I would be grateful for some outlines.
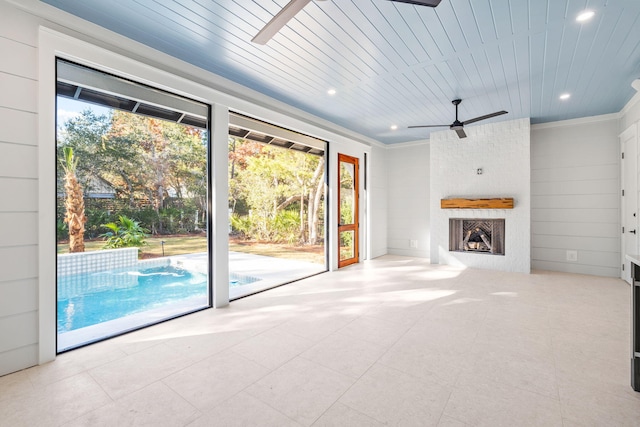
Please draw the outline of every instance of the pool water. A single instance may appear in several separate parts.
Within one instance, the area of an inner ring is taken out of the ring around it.
[[[208,305],[208,284],[207,275],[173,266],[161,266],[135,270],[125,269],[107,271],[69,276],[58,277],[57,331],[61,333],[120,318],[129,315],[162,307],[164,305],[191,298],[197,302],[199,308]],[[202,301],[197,300],[200,295]]]
[[[231,272],[229,274],[229,284],[230,288],[241,286],[252,283],[262,280],[262,279],[255,277],[237,273]]]

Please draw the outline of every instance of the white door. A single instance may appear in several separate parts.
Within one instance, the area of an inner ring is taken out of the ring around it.
[[[621,243],[621,265],[622,269],[621,273],[621,277],[629,283],[631,283],[631,277],[630,264],[625,258],[626,254],[639,254],[638,237],[638,157],[637,134],[636,127],[634,124],[620,135],[621,151],[621,222],[621,230],[622,234]]]

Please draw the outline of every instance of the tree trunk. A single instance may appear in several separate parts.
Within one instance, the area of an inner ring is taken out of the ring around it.
[[[276,212],[280,211],[280,210],[284,209],[293,203],[298,199],[300,198],[302,200],[304,197],[304,193],[303,193],[299,195],[298,194],[288,197],[286,200],[279,204],[276,208]]]
[[[230,179],[234,179],[235,177],[235,166],[236,158],[235,153],[236,147],[236,138],[233,138],[232,147],[231,152],[235,154],[232,157],[231,167],[230,178]]]
[[[74,172],[68,170],[65,177],[66,181],[65,186],[66,198],[65,202],[66,212],[66,216],[64,221],[68,224],[69,234],[69,251],[72,253],[85,251],[84,238],[85,225],[86,221],[83,196],[83,192],[81,187]]]
[[[314,233],[314,229],[312,216],[314,215],[315,209],[315,203],[314,190],[312,186],[309,191],[308,204],[307,210],[308,214],[307,221],[307,226],[308,228],[307,233],[308,237],[307,244],[313,245],[312,241],[317,241],[316,233]]]
[[[304,194],[306,193],[306,189],[303,187],[300,197],[300,222],[299,231],[300,235],[299,239],[301,243],[305,243],[305,235],[304,214]]]
[[[311,182],[316,184],[315,189],[312,185],[309,195],[308,224],[308,244],[313,245],[317,244],[318,235],[317,234],[318,216],[320,201],[324,187],[324,183],[322,171],[324,170],[324,158],[321,158],[316,168]]]
[[[127,186],[129,195],[129,208],[133,209],[135,207],[135,203],[133,187],[131,181],[127,175],[123,170],[118,171],[125,182]]]

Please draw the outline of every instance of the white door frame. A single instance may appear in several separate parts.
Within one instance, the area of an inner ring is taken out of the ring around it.
[[[640,232],[638,229],[638,150],[637,127],[635,123],[619,135],[621,157],[620,178],[620,182],[621,190],[620,194],[621,200],[620,204],[621,232],[621,278],[631,284],[631,270],[628,262],[625,257],[628,254],[639,254],[638,235]]]

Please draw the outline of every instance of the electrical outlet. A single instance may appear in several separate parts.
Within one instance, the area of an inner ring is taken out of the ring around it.
[[[566,253],[566,260],[572,262],[577,262],[578,260],[578,254],[577,250],[567,250]]]
[[[410,247],[413,248],[417,248],[418,246],[418,241],[416,240],[410,240]]]

